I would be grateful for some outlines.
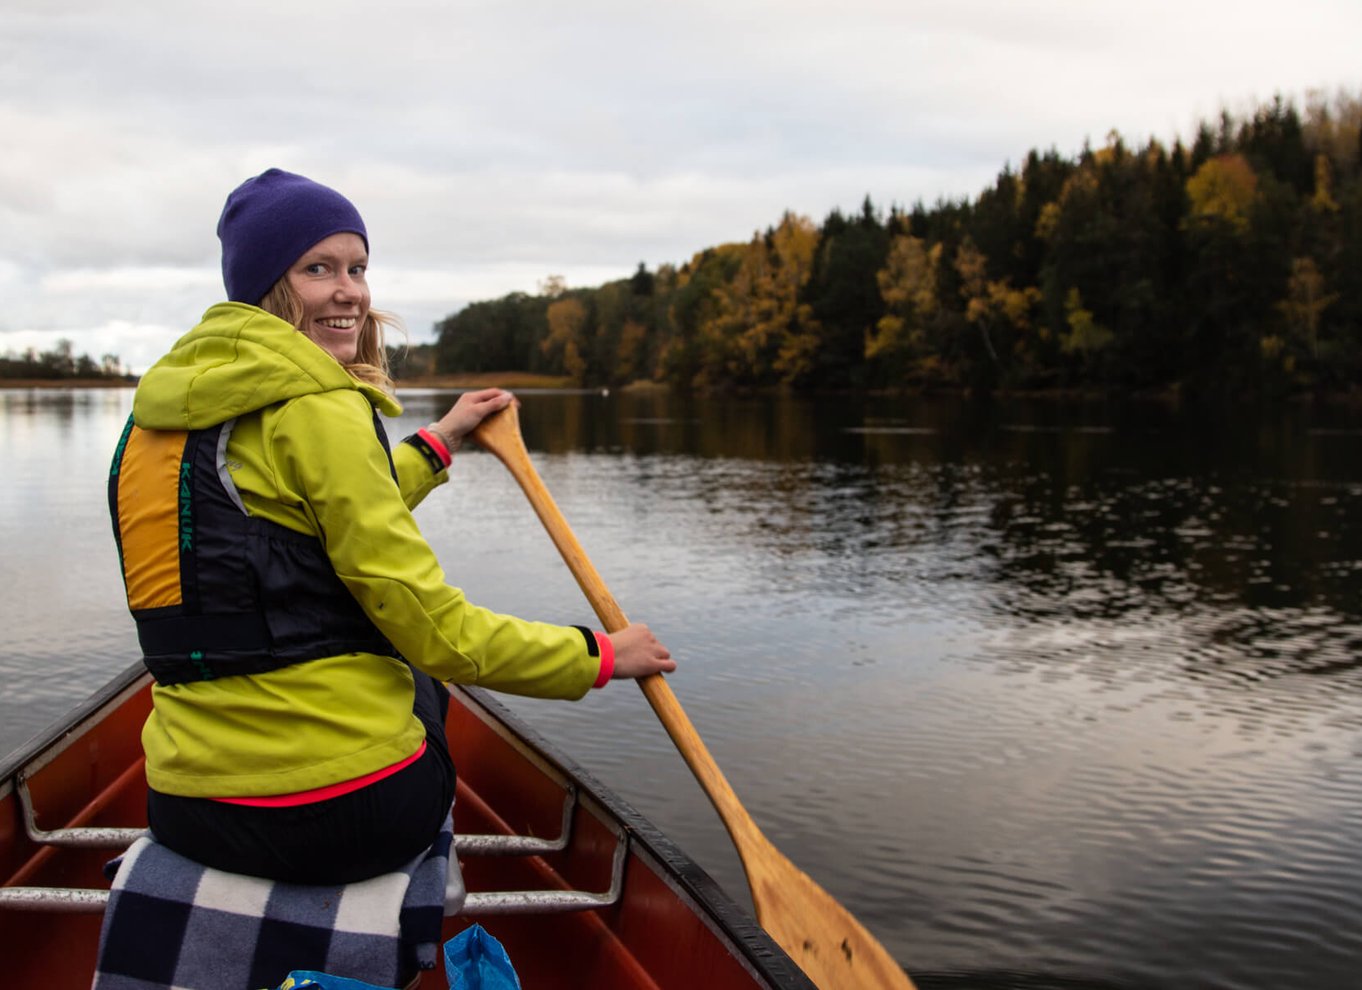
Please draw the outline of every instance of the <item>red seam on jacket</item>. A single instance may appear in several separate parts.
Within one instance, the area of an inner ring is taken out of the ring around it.
[[[289,807],[318,802],[347,794],[392,775],[418,760],[426,751],[426,741],[423,739],[417,751],[410,756],[396,763],[359,777],[314,789],[287,794],[261,797],[223,797],[212,799],[224,803],[257,807]]]

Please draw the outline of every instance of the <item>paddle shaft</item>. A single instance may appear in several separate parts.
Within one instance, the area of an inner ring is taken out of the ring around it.
[[[663,676],[651,675],[637,680],[644,695],[724,823],[743,864],[759,922],[822,990],[914,990],[913,984],[897,961],[844,906],[779,852],[761,832],[729,784]],[[485,419],[472,434],[473,439],[499,459],[514,476],[608,633],[628,626],[627,618],[591,562],[532,464],[522,438],[515,404]]]
[[[473,439],[500,459],[522,488],[540,520],[608,633],[624,629],[630,622],[597,571],[531,461],[521,439],[513,406],[506,411],[489,418],[473,432]],[[665,679],[659,674],[637,679],[641,690],[718,813],[740,852],[759,838],[759,830],[736,795]]]

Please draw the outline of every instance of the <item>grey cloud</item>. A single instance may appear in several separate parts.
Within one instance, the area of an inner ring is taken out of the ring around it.
[[[213,4],[175,0],[8,0],[0,10],[0,126],[8,140],[0,165],[0,281],[8,301],[2,333],[109,334],[116,325],[147,346],[195,318],[217,288],[215,221],[226,193],[247,176],[276,164],[336,185],[360,205],[375,236],[375,269],[416,331],[470,300],[524,288],[555,271],[580,280],[625,276],[639,263],[679,262],[715,242],[746,239],[790,210],[820,219],[833,207],[855,210],[867,192],[880,206],[975,195],[1003,166],[1039,146],[1070,154],[1114,128],[1131,138],[1170,138],[1222,104],[1360,82],[1352,43],[1362,32],[1362,9],[1340,0],[1306,0],[1294,8],[1248,0],[1230,13],[1209,0],[1149,0],[1141,5],[880,0],[693,0],[677,4],[550,0],[291,4],[260,0]],[[200,272],[197,289],[122,277],[134,270]]]

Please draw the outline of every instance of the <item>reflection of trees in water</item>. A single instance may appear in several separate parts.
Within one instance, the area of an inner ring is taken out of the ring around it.
[[[869,612],[893,616],[917,607],[951,609],[964,598],[1020,633],[1010,660],[1084,669],[1112,679],[1135,676],[1117,666],[1173,661],[1187,676],[1229,684],[1311,673],[1350,683],[1358,677],[1362,629],[1362,483],[1349,477],[1345,448],[1359,440],[1345,431],[1324,434],[1287,415],[1237,423],[1233,415],[1188,417],[1161,410],[1075,410],[1052,404],[1027,414],[951,401],[895,411],[838,403],[740,401],[675,403],[662,394],[640,404],[608,445],[640,452],[681,454],[668,482],[698,502],[725,539],[760,547],[754,579],[770,589],[817,583]]]
[[[118,388],[35,388],[0,389],[0,414],[7,418],[21,416],[35,416],[55,419],[64,423],[100,414],[111,409],[118,409],[133,393],[129,390]]]
[[[1320,488],[1287,481],[1170,478],[1125,482],[1119,477],[1096,478],[1057,492],[1049,478],[1032,476],[1010,485],[1000,480],[990,523],[997,537],[991,551],[998,561],[1000,577],[1040,592],[1040,600],[1062,608],[1069,595],[1094,578],[1138,588],[1138,598],[1175,610],[1206,599],[1254,608],[1329,607],[1350,615],[1356,608],[1359,579],[1354,563],[1362,553],[1362,535],[1356,523],[1362,492],[1348,487]],[[1082,598],[1072,603],[1076,616],[1115,617],[1125,611],[1123,596],[1112,599]]]
[[[956,399],[916,400],[684,397],[646,391],[620,396],[526,396],[523,417],[532,448],[627,453],[660,484],[695,504],[694,518],[721,530],[719,540],[762,549],[752,557],[778,573],[753,575],[769,587],[804,582],[799,570],[871,608],[943,600],[965,588],[996,615],[1035,626],[1064,623],[1135,624],[1156,619],[1195,625],[1186,665],[1195,672],[1240,667],[1240,675],[1352,669],[1362,584],[1362,481],[1350,475],[1360,437],[1347,428],[1326,429],[1300,411],[1180,410],[1164,405],[973,403]]]

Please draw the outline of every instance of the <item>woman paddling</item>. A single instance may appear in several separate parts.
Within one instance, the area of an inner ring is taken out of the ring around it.
[[[230,193],[218,224],[226,296],[142,378],[110,475],[110,505],[131,609],[154,686],[154,708],[143,729],[150,826],[159,842],[218,869],[302,883],[345,883],[397,869],[432,842],[454,798],[454,769],[444,736],[445,680],[544,698],[576,699],[611,680],[673,671],[676,664],[644,624],[611,634],[499,615],[469,603],[443,572],[410,511],[441,482],[463,439],[482,419],[513,401],[509,392],[491,389],[464,394],[442,418],[390,448],[378,416],[400,413],[387,372],[383,333],[389,319],[369,308],[367,231],[355,207],[338,192],[298,175],[271,168]]]

